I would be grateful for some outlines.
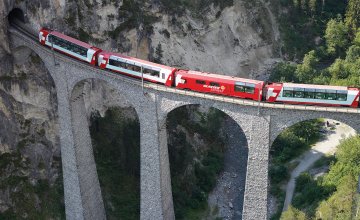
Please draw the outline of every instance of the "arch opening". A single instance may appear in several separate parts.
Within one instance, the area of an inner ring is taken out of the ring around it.
[[[117,219],[140,219],[140,127],[138,115],[134,107],[120,94],[106,82],[95,79],[90,79],[79,82],[74,88],[72,95],[72,101],[73,120],[78,121],[77,126],[73,128],[75,135],[75,142],[84,142],[89,146],[86,153],[93,156],[91,160],[82,156],[84,150],[81,143],[75,144],[78,159],[77,163],[81,164],[85,161],[85,166],[80,166],[80,183],[89,177],[82,176],[81,171],[89,172],[93,173],[91,185],[81,184],[84,190],[94,188],[94,184],[99,185],[99,190],[87,193],[82,191],[82,196],[92,196],[93,204],[84,204],[85,208],[90,210],[98,218]],[[82,137],[86,132],[89,139],[85,142]],[[92,166],[97,170],[89,170]]]
[[[276,138],[271,147],[270,153],[269,174],[270,186],[269,201],[269,212],[272,219],[289,218],[296,216],[306,215],[310,218],[322,218],[320,211],[330,207],[330,203],[335,202],[330,198],[335,193],[339,183],[334,184],[334,173],[336,177],[343,176],[341,167],[348,162],[341,162],[341,158],[339,154],[344,155],[344,149],[348,146],[347,142],[351,143],[360,142],[359,138],[355,130],[351,127],[343,123],[336,120],[326,118],[318,118],[303,121],[293,124],[281,132]],[[357,183],[358,173],[352,176],[353,183]],[[356,156],[359,161],[360,155]],[[351,216],[351,206],[349,211]],[[352,147],[357,148],[356,144]]]
[[[26,23],[25,15],[24,15],[23,11],[19,8],[15,8],[9,12],[8,17],[8,21],[10,24],[15,23],[18,21],[21,21],[22,23]]]
[[[176,219],[202,218],[213,219],[223,216],[229,216],[237,219],[241,219],[243,205],[248,153],[248,144],[244,133],[239,125],[229,116],[225,113],[215,108],[209,108],[199,105],[185,105],[172,110],[167,116],[166,122],[168,141],[168,147],[172,190],[175,215]]]

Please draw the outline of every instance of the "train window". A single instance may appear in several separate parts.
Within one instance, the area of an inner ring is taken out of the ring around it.
[[[294,92],[293,93],[294,96],[292,97],[299,98],[303,98],[304,96],[304,89],[302,88],[293,88]]]
[[[89,50],[85,48],[68,41],[65,40],[53,35],[51,35],[48,37],[48,41],[53,44],[61,47],[65,49],[80,55],[83,56],[87,56],[87,50]]]
[[[162,73],[162,79],[165,79],[165,73]]]
[[[245,90],[244,86],[239,85],[235,85],[235,89],[233,89],[237,92],[245,92]]]
[[[203,85],[207,83],[206,82],[202,80],[196,80],[196,83],[199,84]]]
[[[128,65],[124,62],[120,62],[119,60],[119,67],[123,68],[128,69]]]
[[[253,94],[255,90],[255,89],[256,88],[252,87],[245,86],[244,88],[246,93],[248,93]]]
[[[122,62],[112,59],[109,59],[109,65],[115,66],[118,67],[122,67]]]
[[[133,69],[132,67],[133,71],[140,72],[141,72],[141,67],[139,66],[133,65]],[[145,73],[146,75],[146,72]]]
[[[219,83],[214,82],[210,82],[210,86],[213,86],[220,87]]]
[[[304,94],[304,98],[310,99],[314,99],[315,97],[315,89],[307,88],[305,88],[304,91],[305,91]]]
[[[148,69],[144,69],[143,72],[144,70],[144,74],[151,74],[149,75],[154,76],[159,77],[160,73],[159,71]],[[141,68],[140,66],[140,70],[141,72]]]
[[[315,95],[315,99],[325,99],[326,95],[326,93],[320,92],[316,92]]]
[[[291,90],[285,90],[284,88],[283,95],[281,96],[286,97],[293,97],[293,91]]]
[[[346,101],[347,99],[347,91],[337,91],[337,98],[336,99],[340,101]]]
[[[294,91],[294,97],[297,98],[303,98],[304,96],[304,92],[302,91]]]
[[[337,96],[336,98],[336,93],[326,93],[326,99],[331,100],[336,100]]]
[[[305,91],[304,94],[304,98],[313,99],[315,97],[315,93],[313,92],[309,92]]]

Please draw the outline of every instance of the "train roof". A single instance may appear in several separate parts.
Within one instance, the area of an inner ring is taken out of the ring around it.
[[[348,87],[344,86],[340,86],[322,85],[305,84],[287,83],[283,83],[283,87],[294,88],[305,88],[322,89],[340,90],[348,90]]]
[[[93,46],[89,44],[76,39],[61,33],[56,31],[51,31],[49,34],[59,37],[68,41],[76,44],[83,47],[88,48],[92,48]]]
[[[118,53],[111,52],[107,51],[103,51],[98,55],[103,54],[107,54],[111,56],[115,56],[132,61],[147,65],[151,66],[155,66],[163,69],[167,69],[173,71],[175,68],[168,66],[156,63],[151,62],[146,60],[144,60],[137,58],[128,56]]]
[[[201,79],[208,80],[214,79],[221,80],[238,81],[256,84],[261,84],[265,82],[263,81],[250,79],[223,75],[205,72],[196,71],[190,70],[180,70],[176,72],[182,74],[185,76],[197,76],[201,77],[197,79]]]

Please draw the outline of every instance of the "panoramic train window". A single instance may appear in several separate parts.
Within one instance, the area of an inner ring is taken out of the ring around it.
[[[318,92],[318,90],[315,94],[315,99],[326,99],[326,93],[322,92]]]
[[[131,64],[117,60],[111,59],[109,59],[109,65],[110,65],[126,69],[138,72],[141,72],[141,67],[133,64]]]
[[[336,91],[327,90],[326,93],[326,99],[331,100],[336,100]]]
[[[315,96],[315,89],[311,89],[305,88],[304,91],[304,98],[313,99]]]
[[[67,41],[63,39],[53,35],[49,35],[48,37],[48,41],[53,44],[61,47],[65,49],[80,55],[83,56],[87,57],[87,53],[88,49],[85,48],[68,41]]]
[[[306,89],[300,88],[284,88],[282,97],[287,97],[301,98],[314,99],[320,99],[333,100],[346,101],[347,99],[347,91],[326,90],[322,89],[318,89],[304,88]]]
[[[109,60],[109,65],[115,66],[118,67],[127,68],[127,67],[126,63],[121,62],[116,60],[110,59]]]
[[[304,89],[302,88],[294,88],[294,93],[293,93],[295,98],[303,98],[304,96]]]
[[[284,88],[283,93],[283,95],[281,96],[286,97],[293,97],[293,88]]]
[[[336,93],[337,97],[337,100],[342,101],[346,101],[347,99],[347,91],[337,91],[337,95]]]
[[[141,72],[141,67],[133,64],[126,64],[128,65],[128,69],[133,71],[140,72]]]
[[[297,98],[303,98],[304,96],[304,92],[302,91],[294,91],[294,97]]]
[[[199,84],[203,85],[207,83],[206,82],[202,80],[196,80],[196,83]]]
[[[151,74],[149,75],[159,77],[160,75],[160,71],[153,70],[145,68],[143,70],[144,74]],[[140,66],[140,70],[141,72],[141,68]]]

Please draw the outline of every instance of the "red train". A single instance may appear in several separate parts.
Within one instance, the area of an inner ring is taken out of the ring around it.
[[[339,86],[316,85],[306,84],[280,83],[266,83],[262,81],[221,75],[210,73],[179,69],[135,58],[116,53],[105,51],[93,46],[55,31],[42,28],[39,33],[39,40],[41,44],[51,47],[57,51],[77,59],[97,66],[103,69],[108,69],[115,72],[137,78],[143,78],[148,81],[165,85],[166,86],[182,89],[215,94],[259,101],[274,102],[305,105],[340,106],[359,107],[359,100],[360,92],[359,88]]]

